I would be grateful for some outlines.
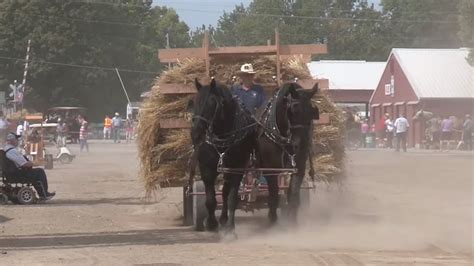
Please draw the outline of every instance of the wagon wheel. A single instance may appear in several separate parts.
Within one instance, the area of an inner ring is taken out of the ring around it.
[[[68,164],[72,162],[72,156],[71,156],[67,154],[61,154],[59,158],[59,161],[63,164]]]
[[[37,198],[35,192],[29,187],[22,187],[18,192],[16,197],[18,201],[19,204],[23,205],[27,205],[35,203]]]
[[[202,195],[194,195],[192,196],[193,204],[193,209],[192,207],[193,215],[193,224],[196,231],[204,231],[205,227],[204,226],[204,221],[207,215],[207,211],[205,205],[206,197]],[[193,184],[193,193],[200,193],[205,192],[205,187],[203,181],[195,181]]]

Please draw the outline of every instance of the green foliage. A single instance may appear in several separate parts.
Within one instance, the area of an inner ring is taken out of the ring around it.
[[[474,66],[474,1],[470,0],[462,0],[459,5],[460,19],[460,29],[459,36],[462,41],[464,46],[470,48],[469,59],[470,64]]]
[[[42,112],[51,106],[66,105],[80,105],[89,108],[89,114],[102,119],[104,113],[110,113],[115,111],[124,112],[126,100],[115,72],[112,68],[122,69],[121,75],[132,100],[138,100],[141,92],[149,89],[152,80],[161,69],[157,56],[157,49],[166,46],[165,35],[169,31],[171,47],[189,47],[189,28],[178,17],[174,10],[160,7],[151,7],[151,1],[104,1],[50,0],[46,1],[36,0],[23,1],[0,1],[0,56],[21,59],[25,57],[27,40],[31,39],[31,61],[27,83],[30,88],[25,95],[25,106]],[[24,60],[0,59],[0,80],[6,83],[22,79]],[[128,72],[128,70],[140,70],[144,72]],[[89,68],[80,66],[98,66]],[[62,64],[45,63],[54,62]]]
[[[459,25],[457,22],[458,17],[457,0],[383,0],[384,12],[387,15],[390,29],[392,33],[392,45],[398,47],[442,48],[446,48],[459,47],[459,39],[457,35],[459,30]]]
[[[212,33],[218,45],[223,46],[250,45],[261,45],[266,44],[268,39],[274,41],[274,29],[278,27],[281,37],[281,43],[319,43],[324,42],[328,44],[329,54],[317,57],[323,59],[341,59],[386,60],[391,49],[395,47],[446,48],[459,47],[460,41],[457,34],[459,30],[457,4],[458,0],[382,0],[383,10],[376,9],[365,0],[254,0],[247,8],[242,5],[236,6],[232,12],[224,12]],[[472,19],[465,22],[465,28],[472,34]],[[202,34],[196,31],[193,39],[201,38]],[[465,0],[467,6],[467,1],[472,5],[472,0]],[[204,29],[198,29],[202,33]]]

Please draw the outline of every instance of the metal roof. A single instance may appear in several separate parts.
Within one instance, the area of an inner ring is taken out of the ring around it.
[[[469,53],[468,49],[463,48],[457,49],[412,49],[394,48],[391,53],[397,60],[416,94],[420,98],[474,98],[474,92],[473,81],[474,77],[474,67],[470,66],[466,59]]]
[[[307,65],[313,78],[327,78],[329,81],[329,90],[375,90],[385,68],[386,62],[349,61],[341,60],[323,60],[321,61],[316,61],[308,63]]]

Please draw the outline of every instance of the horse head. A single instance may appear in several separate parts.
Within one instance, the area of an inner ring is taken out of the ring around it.
[[[300,85],[294,84],[295,89],[298,95],[298,97],[293,98],[291,102],[291,107],[288,114],[293,145],[297,147],[303,146],[307,146],[307,143],[303,143],[310,140],[312,124],[313,119],[319,119],[319,112],[318,108],[312,105],[311,98],[319,91],[318,83],[316,83],[311,90],[307,90],[303,89]]]
[[[195,83],[197,91],[195,99],[190,101],[188,105],[188,108],[193,110],[193,114],[191,132],[191,136],[193,145],[198,145],[202,143],[205,137],[208,132],[219,133],[232,119],[229,115],[233,106],[232,97],[228,89],[224,86],[219,84],[213,78],[209,85],[202,85],[196,78]]]

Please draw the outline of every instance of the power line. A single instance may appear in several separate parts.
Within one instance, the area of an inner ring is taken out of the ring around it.
[[[64,66],[80,68],[92,69],[110,71],[116,71],[115,68],[110,67],[94,66],[83,65],[75,64],[64,63],[48,61],[40,60],[36,60],[33,59],[28,61],[31,62],[43,64],[46,64]],[[120,69],[120,71],[125,72],[133,73],[150,74],[157,75],[157,72],[146,71],[138,70],[124,69]],[[0,56],[0,59],[21,61],[25,62],[26,60],[21,58],[17,58],[11,57]]]
[[[245,16],[260,16],[278,18],[297,18],[302,19],[325,20],[329,20],[354,21],[377,22],[396,22],[419,23],[428,23],[451,24],[460,23],[456,20],[450,20],[446,21],[438,20],[421,20],[391,19],[381,19],[359,18],[341,17],[319,16],[288,15],[272,14],[257,11],[256,13],[234,12],[234,14]],[[136,23],[130,23],[109,21],[101,20],[85,19],[75,18],[67,16],[55,16],[62,18],[71,20],[76,21],[100,24],[105,24],[126,26],[145,27],[145,25]],[[175,8],[178,10],[201,13],[216,13],[223,14],[223,11],[211,10],[194,9],[182,8]],[[121,5],[116,3],[95,2],[79,1],[74,2],[81,3],[98,4],[117,5]],[[51,18],[51,15],[39,14],[34,14],[33,12],[33,16]]]

